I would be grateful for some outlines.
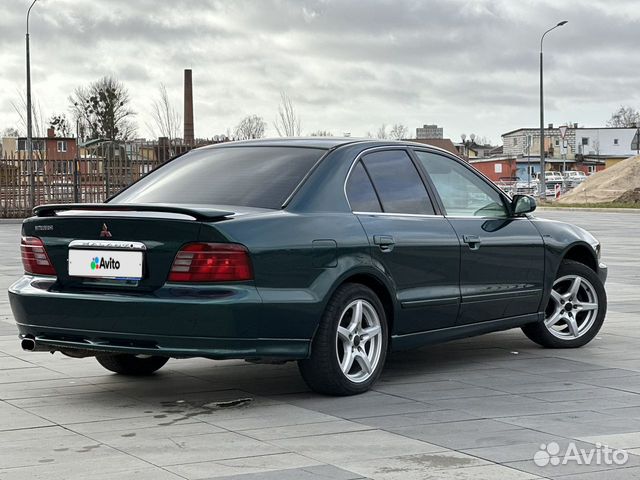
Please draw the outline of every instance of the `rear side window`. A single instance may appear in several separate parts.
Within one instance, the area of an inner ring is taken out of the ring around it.
[[[132,186],[116,196],[110,203],[155,203],[231,205],[278,209],[313,166],[326,151],[321,149],[293,147],[259,147],[231,147],[194,150],[154,171]]]
[[[370,179],[361,162],[358,162],[351,173],[347,185],[346,191],[349,202],[353,211],[366,212],[382,212],[381,207],[378,199]]]
[[[434,214],[434,209],[429,199],[424,185],[413,163],[407,153],[402,150],[390,150],[367,154],[363,159],[364,165],[374,185],[380,199],[384,212],[395,213],[420,214]]]

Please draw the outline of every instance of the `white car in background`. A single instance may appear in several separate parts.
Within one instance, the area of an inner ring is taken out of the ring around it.
[[[573,188],[585,181],[587,179],[587,175],[581,171],[565,171],[564,176],[565,182],[568,188]]]
[[[563,176],[560,172],[554,171],[544,171],[545,189],[545,196],[555,196],[557,192],[558,185],[561,192],[565,191],[565,180]]]
[[[545,182],[558,183],[564,183],[565,179],[562,174],[562,173],[554,171],[545,171]]]

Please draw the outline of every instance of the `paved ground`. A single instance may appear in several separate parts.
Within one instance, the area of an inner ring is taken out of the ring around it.
[[[258,366],[236,361],[173,360],[155,377],[131,381],[105,372],[93,359],[70,359],[57,354],[22,352],[19,348],[5,293],[0,300],[0,479],[162,479],[230,477],[239,479],[349,479],[365,477],[380,479],[517,479],[540,478],[613,479],[640,478],[640,352],[638,348],[640,312],[640,216],[625,213],[545,212],[540,216],[569,219],[591,230],[603,241],[604,259],[610,267],[608,318],[600,335],[586,348],[568,351],[544,350],[530,343],[518,329],[391,356],[376,390],[358,397],[332,398],[309,394],[294,365]],[[630,452],[625,466],[568,464],[539,467],[532,460],[542,444],[558,443],[562,455],[571,441],[588,451],[601,443]],[[0,287],[3,291],[19,273],[18,225],[0,224]],[[218,402],[250,398],[234,407],[222,407]]]

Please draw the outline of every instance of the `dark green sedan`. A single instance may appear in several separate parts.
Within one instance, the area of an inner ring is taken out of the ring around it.
[[[517,327],[539,345],[552,348],[577,347],[587,344],[600,330],[606,313],[605,266],[600,263],[600,245],[594,237],[577,226],[534,218],[535,200],[527,196],[508,197],[466,163],[444,151],[415,143],[326,138],[240,141],[196,149],[160,167],[103,204],[44,205],[34,209],[35,216],[23,221],[21,249],[25,275],[10,287],[9,295],[24,350],[60,352],[73,357],[94,356],[108,370],[127,375],[152,374],[171,358],[199,357],[273,362],[297,360],[304,380],[317,392],[344,395],[366,392],[379,377],[389,351]]]

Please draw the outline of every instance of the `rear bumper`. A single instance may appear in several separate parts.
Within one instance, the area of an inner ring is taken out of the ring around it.
[[[290,302],[265,303],[253,285],[191,286],[167,285],[152,293],[144,294],[123,291],[110,293],[56,291],[55,280],[45,277],[24,276],[9,288],[10,303],[21,337],[35,338],[37,345],[50,347],[54,350],[73,348],[98,352],[115,352],[182,357],[204,357],[217,359],[266,357],[288,359],[306,358],[309,353],[310,340],[317,324],[317,303],[303,301],[293,313]]]

